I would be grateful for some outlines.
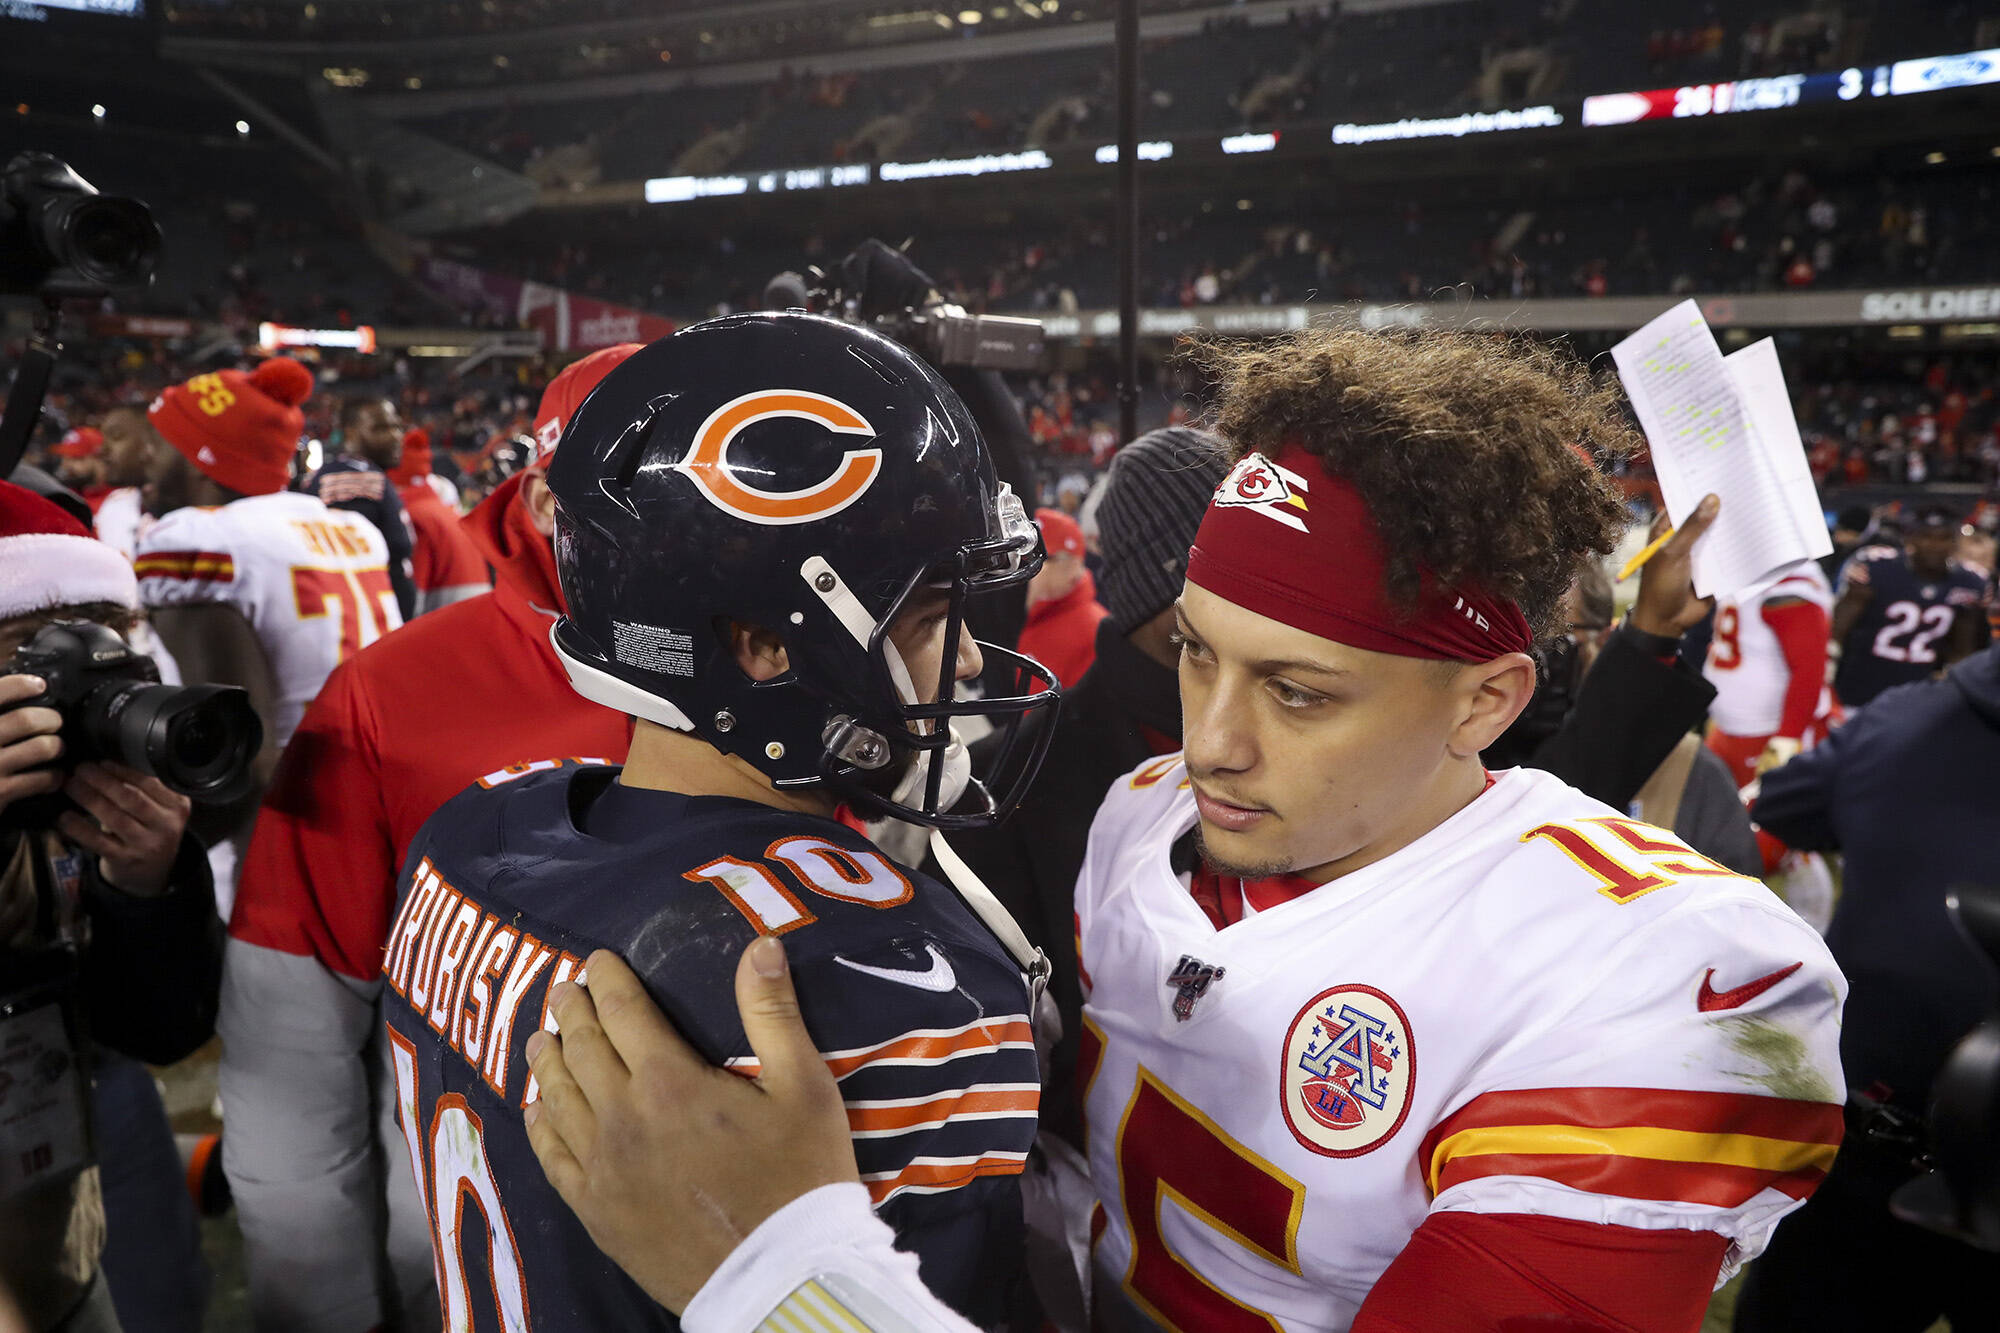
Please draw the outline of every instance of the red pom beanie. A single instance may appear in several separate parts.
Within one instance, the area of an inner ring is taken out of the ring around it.
[[[430,439],[426,430],[418,426],[407,431],[403,438],[402,449],[397,466],[388,473],[392,482],[399,486],[408,485],[430,474],[434,468]]]
[[[118,550],[98,540],[64,509],[17,484],[0,480],[0,620],[61,607],[105,601],[136,610],[139,604],[137,582],[131,565]]]
[[[148,419],[157,431],[201,473],[223,486],[249,497],[284,491],[290,480],[290,464],[305,422],[299,406],[310,396],[315,382],[310,371],[294,359],[279,357],[263,361],[251,373],[229,370],[201,375],[164,391],[148,409]]]

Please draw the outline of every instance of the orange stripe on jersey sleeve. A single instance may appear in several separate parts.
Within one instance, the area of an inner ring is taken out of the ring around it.
[[[1420,1158],[1432,1196],[1466,1181],[1503,1174],[1539,1177],[1595,1193],[1734,1208],[1768,1187],[1802,1200],[1812,1192],[1832,1162],[1843,1133],[1842,1108],[1837,1104],[1741,1094],[1637,1088],[1578,1088],[1495,1092],[1479,1097],[1432,1130],[1423,1141]]]
[[[937,1159],[920,1157],[899,1171],[863,1175],[862,1182],[867,1186],[873,1203],[878,1206],[896,1193],[907,1190],[915,1192],[943,1192],[959,1188],[980,1177],[1002,1175],[1018,1175],[1024,1172],[1026,1153],[999,1152],[972,1158]]]
[[[227,553],[195,551],[163,551],[142,554],[135,561],[135,574],[139,579],[160,578],[221,582],[234,581],[233,557]]]
[[[1025,1016],[1010,1015],[949,1030],[918,1030],[870,1047],[821,1053],[835,1079],[843,1079],[861,1069],[880,1064],[939,1064],[976,1054],[1009,1049],[1033,1049],[1033,1031]],[[732,1057],[725,1063],[729,1072],[752,1078],[760,1076],[762,1063],[754,1057]]]
[[[827,1065],[838,1080],[862,1068],[883,1063],[938,1063],[979,1053],[1011,1048],[1033,1048],[1033,1032],[1025,1017],[1013,1017],[972,1025],[960,1031],[915,1033],[869,1048],[827,1054]]]
[[[916,1098],[891,1101],[850,1101],[846,1103],[850,1132],[857,1137],[878,1137],[940,1127],[949,1119],[1035,1116],[1039,1107],[1039,1084],[979,1085],[926,1098]]]

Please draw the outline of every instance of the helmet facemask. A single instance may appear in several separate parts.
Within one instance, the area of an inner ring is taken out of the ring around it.
[[[815,556],[801,572],[809,586],[865,653],[871,706],[835,714],[823,734],[820,778],[863,813],[949,829],[982,827],[998,821],[1015,807],[1046,752],[1059,695],[1052,673],[1022,654],[978,641],[991,692],[980,698],[958,698],[958,646],[969,598],[1024,585],[1042,565],[1040,536],[1009,487],[1002,486],[994,498],[990,537],[962,545],[948,562],[917,571],[893,597],[881,618],[871,617],[825,560]],[[932,702],[923,704],[890,632],[924,591],[947,593],[945,635]],[[969,753],[952,724],[955,719],[986,718],[998,735],[986,783],[972,779]]]

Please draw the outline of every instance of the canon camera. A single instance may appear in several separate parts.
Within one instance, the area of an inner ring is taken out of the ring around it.
[[[224,686],[176,686],[161,684],[157,665],[110,628],[90,621],[62,620],[44,626],[0,667],[0,675],[27,673],[46,681],[46,693],[16,705],[54,708],[61,716],[62,763],[66,766],[93,760],[110,760],[152,777],[194,800],[211,803],[237,799],[249,790],[252,763],[262,742],[262,724],[243,689]]]

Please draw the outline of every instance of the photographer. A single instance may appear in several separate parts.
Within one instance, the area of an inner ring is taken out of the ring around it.
[[[45,679],[11,667],[21,649],[55,621],[88,621],[122,634],[138,622],[137,587],[129,564],[54,505],[11,483],[0,482],[0,741],[0,1265],[0,1289],[34,1331],[117,1329],[112,1300],[126,1293],[131,1327],[198,1328],[203,1284],[196,1230],[162,1107],[150,1078],[133,1060],[167,1064],[189,1054],[213,1032],[222,957],[221,933],[203,848],[185,833],[190,801],[158,781],[116,763],[67,761],[64,712],[36,704],[48,692]]]

